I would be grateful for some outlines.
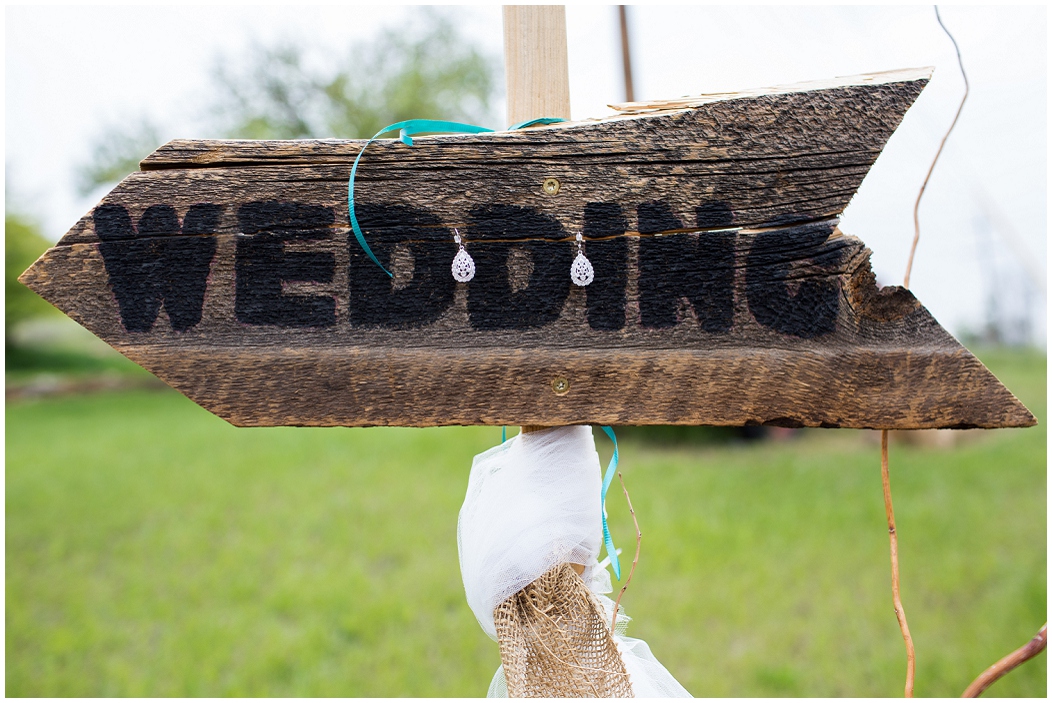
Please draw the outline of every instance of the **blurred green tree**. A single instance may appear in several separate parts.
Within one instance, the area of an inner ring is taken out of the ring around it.
[[[130,127],[110,126],[102,131],[92,144],[92,155],[88,162],[79,167],[76,174],[76,184],[80,195],[87,195],[99,186],[118,182],[130,173],[138,170],[140,161],[161,143],[158,127],[147,117],[142,117],[137,125]]]
[[[50,245],[41,233],[37,225],[22,215],[9,212],[5,214],[5,346],[11,346],[11,331],[20,323],[30,318],[59,312],[55,308],[16,280],[18,276],[36,260]]]
[[[426,8],[414,20],[381,32],[374,39],[351,48],[345,61],[321,62],[312,59],[303,48],[289,42],[268,46],[256,46],[242,62],[218,62],[213,77],[214,100],[210,131],[225,137],[258,139],[369,138],[387,124],[416,117],[482,123],[493,122],[493,108],[500,96],[500,57],[489,56],[467,43],[448,16]],[[85,193],[116,181],[138,168],[138,162],[160,143],[160,129],[144,118],[135,129],[110,127],[96,140],[90,161],[78,171],[80,189]]]

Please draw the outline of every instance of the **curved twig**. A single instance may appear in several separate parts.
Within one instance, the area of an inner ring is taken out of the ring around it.
[[[628,587],[637,566],[640,553],[641,541],[641,533],[635,511],[633,507],[626,487],[621,472],[618,472],[618,476],[621,483],[636,530],[637,534],[637,543],[635,555],[628,575],[626,581],[619,594],[615,603],[611,626],[611,634],[613,634],[615,627],[621,599]]]
[[[882,430],[881,441],[881,469],[885,506],[889,532],[892,574],[892,591],[895,613],[905,642],[907,654],[907,673],[904,694],[905,698],[913,698],[913,692],[915,669],[915,654],[913,642],[911,637],[900,597],[897,539],[891,493],[888,463],[888,430]]]
[[[910,251],[904,279],[904,287],[909,289],[910,276],[916,249],[918,245],[920,235],[919,218],[919,206],[929,180],[940,155],[949,136],[957,122],[969,93],[969,85],[958,46],[953,36],[943,23],[936,4],[935,11],[937,20],[944,31],[949,37],[954,46],[965,85],[965,92],[953,121],[942,140],[918,194],[914,209],[914,216],[915,234]]]
[[[973,698],[978,697],[990,686],[1006,674],[1023,663],[1045,650],[1047,643],[1047,622],[1028,643],[1003,658],[988,668],[970,684],[961,697],[966,698]]]

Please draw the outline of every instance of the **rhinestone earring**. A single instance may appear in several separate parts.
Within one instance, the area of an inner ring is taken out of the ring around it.
[[[459,246],[459,250],[453,260],[451,269],[453,277],[457,282],[466,283],[473,279],[475,272],[475,265],[471,257],[466,250],[458,230],[454,227],[455,235],[454,240]]]
[[[581,233],[577,233],[576,238],[578,253],[571,266],[571,277],[574,284],[583,287],[588,285],[594,280],[594,270],[592,265],[583,252],[583,238]]]

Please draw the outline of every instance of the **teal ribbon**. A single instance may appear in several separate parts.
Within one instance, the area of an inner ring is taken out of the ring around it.
[[[613,442],[614,446],[613,455],[609,463],[603,479],[601,493],[602,515],[602,525],[604,544],[616,578],[620,581],[620,566],[617,553],[608,527],[606,507],[606,496],[617,469],[619,458],[616,436],[612,428],[608,426],[601,426],[601,428]]]
[[[506,426],[502,426],[502,444],[506,442],[507,441]]]
[[[540,124],[545,125],[553,124],[565,121],[563,118],[545,117],[541,117],[521,122],[509,127],[507,131],[513,131]]]
[[[354,201],[354,187],[357,168],[366,148],[381,135],[395,130],[399,130],[399,139],[408,146],[413,146],[411,135],[423,133],[478,133],[493,132],[494,130],[479,126],[456,122],[437,120],[413,119],[392,124],[382,129],[366,142],[354,162],[348,184],[348,197],[349,217],[354,234],[359,244],[368,257],[392,279],[394,275],[381,264],[367,243],[356,217]],[[566,121],[561,118],[544,117],[525,121],[509,127],[509,132],[539,124],[550,124]]]
[[[367,243],[362,232],[356,217],[354,203],[354,186],[357,169],[361,158],[368,146],[381,135],[399,129],[399,139],[408,146],[414,145],[410,135],[426,132],[433,133],[481,133],[494,131],[488,128],[462,123],[437,120],[416,119],[395,123],[382,129],[366,142],[356,158],[353,165],[348,186],[348,196],[349,216],[354,234],[359,244],[368,257],[389,276],[393,278],[393,274],[386,269],[378,260]]]

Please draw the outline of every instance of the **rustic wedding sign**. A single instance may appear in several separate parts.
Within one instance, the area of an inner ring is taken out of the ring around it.
[[[154,152],[21,277],[25,284],[125,355],[195,401],[235,425],[449,425],[689,424],[904,428],[1029,426],[1036,420],[905,288],[877,288],[864,244],[836,229],[838,218],[931,73],[925,70],[893,72],[762,91],[620,107],[617,117],[508,132],[375,141],[360,160],[355,187],[356,214],[367,240],[392,279],[366,257],[349,229],[347,179],[365,141],[173,141]],[[478,270],[469,284],[451,278],[457,227]],[[578,232],[596,276],[586,288],[570,282]]]

